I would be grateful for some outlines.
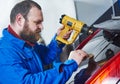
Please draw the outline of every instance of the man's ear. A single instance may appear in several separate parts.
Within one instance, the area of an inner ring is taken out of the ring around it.
[[[20,13],[16,15],[16,22],[19,26],[23,26],[23,25],[25,21],[25,19],[22,15],[22,13],[21,15]]]

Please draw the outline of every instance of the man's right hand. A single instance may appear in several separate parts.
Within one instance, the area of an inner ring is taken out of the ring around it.
[[[71,30],[67,32],[62,38],[66,40],[69,39],[71,34],[73,30]],[[61,32],[61,31],[66,27],[62,26],[58,29],[57,34],[58,36]]]

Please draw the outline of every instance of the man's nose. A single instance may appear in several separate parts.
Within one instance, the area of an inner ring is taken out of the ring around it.
[[[43,30],[43,24],[39,24],[38,27],[39,29]]]

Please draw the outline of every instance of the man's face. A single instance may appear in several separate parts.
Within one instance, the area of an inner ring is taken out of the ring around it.
[[[43,20],[43,18],[42,11],[35,7],[32,7],[29,13],[28,12],[27,20],[25,20],[24,24],[23,29],[20,34],[20,35],[22,38],[23,39],[30,42],[34,43],[39,40],[40,36],[41,38],[40,33],[43,28],[42,24]]]

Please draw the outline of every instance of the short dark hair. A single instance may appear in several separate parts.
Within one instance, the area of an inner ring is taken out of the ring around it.
[[[41,10],[41,6],[37,3],[35,1],[29,0],[25,0],[23,1],[18,3],[12,8],[10,16],[10,23],[14,23],[15,21],[15,19],[16,15],[20,13],[20,15],[21,13],[26,20],[27,18],[27,16],[31,8],[34,6]]]

